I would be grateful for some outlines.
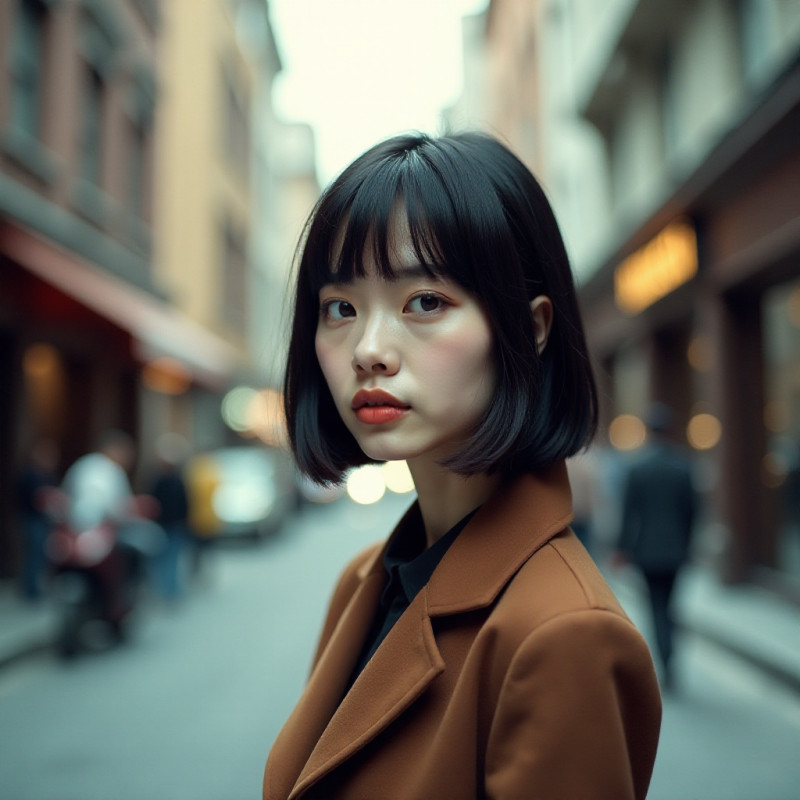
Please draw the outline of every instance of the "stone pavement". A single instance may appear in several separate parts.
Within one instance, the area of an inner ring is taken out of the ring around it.
[[[677,591],[676,614],[680,624],[760,668],[771,678],[800,693],[800,608],[759,587],[751,585],[724,586],[710,571],[699,566],[689,566],[682,573]],[[0,667],[51,648],[56,625],[55,610],[47,599],[34,604],[23,601],[11,582],[0,582]],[[622,599],[624,592],[646,592],[636,573],[628,568],[609,573],[609,580]]]

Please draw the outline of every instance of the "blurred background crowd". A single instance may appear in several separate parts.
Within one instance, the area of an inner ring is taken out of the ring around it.
[[[37,518],[33,496],[39,486],[60,486],[68,469],[111,430],[124,432],[134,447],[125,472],[134,494],[163,493],[161,508],[173,508],[177,490],[183,557],[197,559],[204,542],[237,533],[260,534],[279,528],[301,505],[340,499],[342,491],[323,491],[298,479],[286,455],[280,391],[293,249],[322,184],[344,165],[319,162],[324,129],[281,113],[275,94],[292,53],[273,0],[0,0],[0,579],[35,600],[47,587],[43,544],[49,519]],[[600,435],[590,452],[570,465],[583,537],[602,563],[618,551],[628,470],[643,455],[648,412],[656,402],[670,410],[669,440],[690,458],[697,500],[691,556],[722,584],[755,586],[798,612],[800,586],[800,2],[785,0],[487,0],[452,18],[461,52],[459,91],[439,109],[439,130],[483,129],[505,139],[541,180],[555,208],[573,264],[602,398]],[[371,99],[333,77],[336,59],[351,47],[347,36],[377,38],[377,29],[342,18],[311,79],[340,105],[355,132],[371,112]],[[401,464],[354,473],[347,502],[376,503],[387,489],[410,490]],[[425,41],[406,40],[405,58],[438,70]],[[377,86],[386,101],[425,86]],[[309,40],[316,35],[314,2],[303,3]],[[176,589],[162,570],[158,585],[167,596]],[[405,4],[388,3],[387,28]]]

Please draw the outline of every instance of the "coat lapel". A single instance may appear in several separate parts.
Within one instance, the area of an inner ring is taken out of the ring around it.
[[[429,610],[432,617],[465,612],[490,605],[525,561],[556,534],[568,526],[572,519],[571,495],[565,462],[561,461],[546,470],[522,475],[496,492],[474,516],[445,555],[428,584]]]
[[[489,606],[529,556],[569,523],[572,517],[570,492],[564,463],[541,473],[522,476],[498,492],[470,521],[441,561],[430,581],[396,623],[346,695],[341,699],[368,631],[385,581],[382,564],[384,548],[362,572],[362,583],[354,595],[312,675],[306,690],[280,736],[285,744],[278,758],[283,776],[298,776],[288,797],[295,800],[336,767],[351,757],[401,715],[445,668],[433,634],[431,618]],[[414,506],[399,525],[394,536],[417,510]],[[287,787],[275,796],[286,796]]]
[[[444,669],[444,663],[437,649],[428,611],[424,590],[416,598],[394,626],[335,711],[306,764],[289,798],[294,799],[373,739],[408,708]]]
[[[264,785],[270,787],[264,796],[287,797],[307,764],[310,755],[319,741],[341,701],[346,685],[372,621],[372,616],[384,584],[383,576],[375,570],[367,574],[346,608],[327,646],[321,653],[304,691],[274,744],[267,765]],[[272,765],[281,765],[278,770]]]

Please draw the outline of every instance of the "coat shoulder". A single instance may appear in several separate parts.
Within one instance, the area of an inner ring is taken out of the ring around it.
[[[495,607],[493,616],[504,626],[519,626],[522,637],[555,618],[568,613],[595,610],[614,614],[627,621],[627,617],[619,602],[594,562],[572,531],[567,529],[551,539],[531,556],[509,582]]]

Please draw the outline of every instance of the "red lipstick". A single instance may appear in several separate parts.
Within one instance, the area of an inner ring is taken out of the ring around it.
[[[401,418],[406,414],[410,407],[390,394],[380,389],[361,389],[354,396],[351,405],[358,420],[363,423],[377,425],[389,423]]]

